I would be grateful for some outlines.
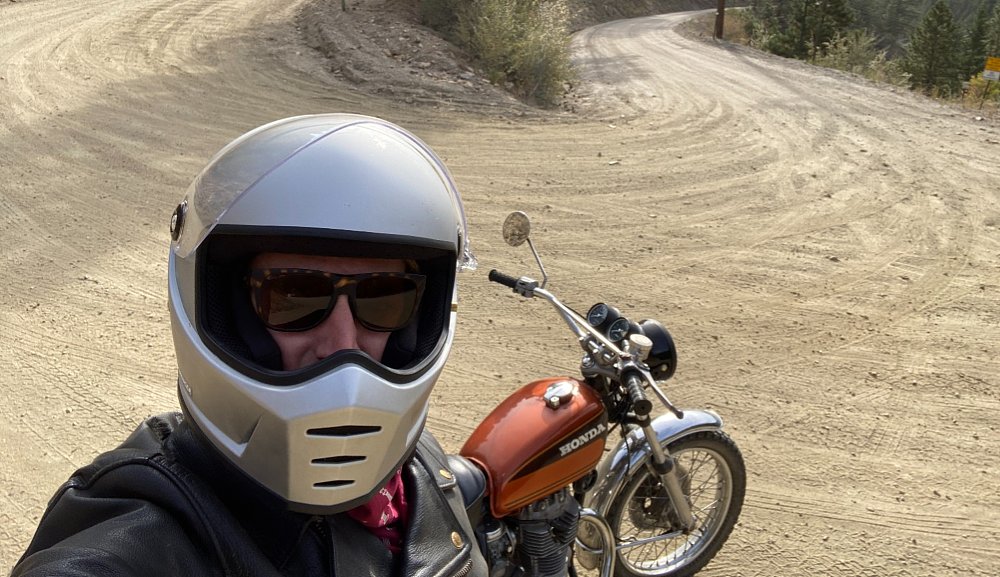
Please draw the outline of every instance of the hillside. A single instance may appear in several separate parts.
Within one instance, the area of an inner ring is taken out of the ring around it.
[[[285,54],[309,73],[332,77],[336,81],[346,81],[363,93],[394,98],[409,104],[449,110],[502,111],[501,114],[536,115],[546,113],[515,99],[504,86],[493,86],[479,74],[470,56],[454,45],[442,39],[438,33],[420,24],[415,2],[394,0],[353,0],[345,13],[324,2],[308,2],[296,16],[297,26],[307,45],[323,55],[322,70],[313,59],[293,54]],[[716,8],[717,0],[629,0],[621,2],[601,2],[597,0],[570,0],[571,28],[577,30],[596,24],[620,19],[686,10]],[[570,92],[564,107],[574,110],[574,94]],[[729,0],[734,7],[742,2]]]
[[[716,8],[718,0],[626,0],[610,2],[601,0],[569,0],[572,7],[572,29],[577,30],[600,23],[626,18],[631,18],[671,12]],[[747,3],[741,0],[728,0],[727,5],[736,6]]]

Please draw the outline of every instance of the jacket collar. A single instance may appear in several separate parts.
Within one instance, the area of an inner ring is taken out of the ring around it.
[[[409,521],[401,551],[394,559],[378,538],[344,513],[329,518],[333,549],[334,573],[337,577],[403,575],[410,577],[449,577],[465,575],[471,562],[471,548],[475,545],[468,541],[431,473],[416,459],[411,459],[404,467],[403,477],[409,508]]]

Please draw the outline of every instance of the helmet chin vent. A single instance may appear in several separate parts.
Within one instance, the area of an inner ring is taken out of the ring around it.
[[[354,484],[354,480],[333,480],[329,481],[315,483],[313,486],[317,488],[337,488],[345,486]]]
[[[381,426],[375,426],[349,425],[344,426],[316,428],[308,429],[306,434],[311,436],[334,437],[353,437],[381,432]]]
[[[311,428],[306,431],[308,436],[346,441],[355,438],[376,434],[382,431],[382,427],[369,425],[346,425],[342,426]],[[341,475],[345,473],[340,467],[354,465],[368,461],[367,457],[363,455],[335,455],[326,457],[319,457],[311,460],[311,464],[321,469],[329,467],[334,471],[338,471]],[[313,487],[317,489],[337,489],[356,484],[354,479],[339,478],[313,483]],[[332,472],[336,476],[338,472]]]
[[[334,456],[332,457],[328,457],[313,459],[311,464],[324,465],[330,464],[334,465],[349,464],[365,461],[367,457],[361,456]]]

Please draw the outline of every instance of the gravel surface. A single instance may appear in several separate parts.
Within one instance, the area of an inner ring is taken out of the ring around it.
[[[462,189],[481,270],[462,277],[460,320],[452,361],[435,391],[430,426],[454,451],[494,405],[528,379],[577,372],[577,345],[542,303],[524,302],[485,280],[489,269],[536,274],[529,252],[504,245],[499,228],[507,211],[529,212],[553,290],[578,309],[606,300],[637,318],[656,317],[671,328],[680,350],[680,367],[667,392],[680,406],[714,408],[744,451],[750,475],[744,514],[729,543],[702,574],[720,576],[992,576],[1000,574],[1000,312],[1000,129],[989,119],[849,76],[678,33],[684,13],[609,23],[580,31],[573,40],[579,78],[564,110],[544,111],[527,106],[479,78],[460,53],[424,30],[396,2],[358,1],[344,14],[335,3],[265,0],[22,0],[0,4],[0,361],[0,573],[6,573],[26,546],[50,495],[71,472],[121,440],[146,415],[177,407],[165,288],[169,216],[190,181],[216,149],[250,128],[285,115],[342,110],[381,116],[411,128],[444,156]]]

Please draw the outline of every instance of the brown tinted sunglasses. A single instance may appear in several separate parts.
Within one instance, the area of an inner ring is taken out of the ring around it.
[[[248,277],[253,307],[260,320],[270,329],[286,332],[309,330],[319,325],[328,317],[340,295],[346,295],[354,319],[367,329],[382,332],[397,330],[409,324],[419,306],[426,280],[424,274],[385,272],[345,275],[310,269],[275,268],[252,270]]]

